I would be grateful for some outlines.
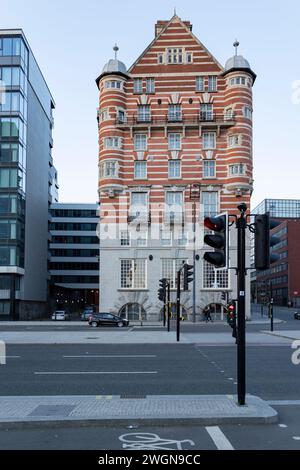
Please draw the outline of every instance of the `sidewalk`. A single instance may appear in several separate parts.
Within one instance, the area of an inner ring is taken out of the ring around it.
[[[236,424],[245,423],[275,423],[278,418],[277,413],[273,408],[260,398],[250,395],[246,396],[246,406],[238,406],[234,395],[153,395],[137,397],[123,396],[16,396],[0,397],[0,428],[24,428],[24,426],[50,426],[75,425],[84,426],[98,424],[108,426],[133,424],[154,425],[187,425],[197,424],[206,425],[232,423]]]
[[[87,331],[0,331],[0,340],[7,344],[180,344],[192,344],[215,345],[219,346],[226,345],[235,345],[235,341],[232,335],[232,331],[228,326],[228,331],[224,332],[181,332],[179,343],[176,342],[176,330],[168,332],[166,330],[152,331],[145,331],[136,329],[132,330],[117,329],[113,331],[108,331],[104,329],[87,329]],[[268,332],[246,332],[246,340],[248,345],[275,345],[290,344],[291,340],[280,335],[269,335]]]

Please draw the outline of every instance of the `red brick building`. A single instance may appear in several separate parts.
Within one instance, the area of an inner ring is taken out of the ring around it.
[[[158,21],[155,26],[155,38],[129,69],[115,57],[107,63],[97,81],[100,94],[98,115],[99,129],[99,192],[101,207],[100,309],[135,318],[156,319],[160,314],[161,305],[157,300],[158,278],[169,277],[175,289],[175,272],[180,263],[194,255],[190,245],[193,239],[192,220],[191,185],[197,185],[194,192],[196,235],[196,279],[196,314],[200,317],[203,308],[208,304],[214,304],[217,313],[222,315],[222,291],[234,292],[234,278],[225,270],[217,271],[202,260],[203,216],[227,211],[235,214],[237,204],[242,201],[249,205],[252,187],[252,86],[256,77],[247,61],[237,53],[228,60],[224,68],[192,33],[192,25],[175,15],[168,21]],[[182,303],[183,313],[189,317],[192,311],[192,292],[184,293]],[[235,244],[233,231],[230,245]]]

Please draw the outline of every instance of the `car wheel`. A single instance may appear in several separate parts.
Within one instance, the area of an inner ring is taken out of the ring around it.
[[[124,325],[122,321],[118,321],[117,326],[119,327],[123,327]]]
[[[95,328],[98,327],[98,323],[95,321],[94,320],[91,324],[91,326]]]

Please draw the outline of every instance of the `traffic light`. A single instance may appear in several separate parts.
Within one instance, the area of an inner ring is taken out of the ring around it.
[[[226,307],[227,317],[227,322],[232,328],[236,328],[236,305],[235,301],[231,301]]]
[[[167,283],[167,279],[164,278],[159,280],[159,286],[160,286],[158,290],[158,299],[163,302],[165,303],[166,301],[166,293]]]
[[[203,257],[208,263],[212,264],[217,268],[222,268],[227,267],[228,263],[228,214],[221,214],[215,217],[206,217],[204,220],[204,224],[205,228],[213,231],[217,233],[212,234],[208,234],[204,236],[204,243],[214,248],[214,251],[205,252]]]
[[[265,214],[255,215],[255,268],[258,270],[262,270],[269,269],[270,265],[279,259],[279,255],[271,252],[271,247],[280,242],[279,238],[275,236],[270,234],[270,230],[271,230],[280,224],[280,222],[270,218],[269,213]]]
[[[183,290],[186,291],[188,290],[188,284],[193,281],[194,275],[194,265],[184,264],[183,281]]]

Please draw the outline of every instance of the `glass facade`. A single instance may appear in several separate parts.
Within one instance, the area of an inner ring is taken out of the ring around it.
[[[24,267],[25,207],[26,156],[27,120],[27,94],[28,72],[28,50],[22,37],[1,36],[0,41],[0,76],[2,92],[0,98],[0,266],[11,266]]]
[[[292,199],[264,199],[258,206],[252,210],[252,213],[259,214],[263,214],[269,212],[271,217],[280,218],[300,218],[300,200]]]

